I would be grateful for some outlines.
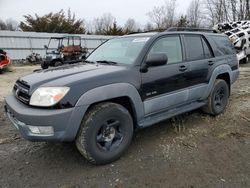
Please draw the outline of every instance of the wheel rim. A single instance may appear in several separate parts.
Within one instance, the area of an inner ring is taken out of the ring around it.
[[[124,137],[124,133],[122,132],[121,125],[122,125],[120,121],[116,119],[109,119],[105,121],[104,121],[101,126],[97,134],[96,138],[97,144],[102,150],[107,151],[112,151],[119,147]]]
[[[225,89],[226,88],[222,87],[218,89],[215,94],[214,99],[214,104],[216,109],[219,110],[223,109],[225,105],[226,96]]]
[[[63,64],[60,62],[56,62],[55,65],[55,67],[61,66]]]

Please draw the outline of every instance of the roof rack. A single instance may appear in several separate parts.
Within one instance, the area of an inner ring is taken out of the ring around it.
[[[200,32],[204,32],[217,33],[217,31],[213,29],[199,28],[193,28],[179,27],[172,27],[166,30],[167,32],[178,31],[185,31]]]
[[[131,32],[126,35],[130,35],[135,34],[146,33],[155,32],[159,32],[159,30],[155,29],[153,30],[141,31]]]

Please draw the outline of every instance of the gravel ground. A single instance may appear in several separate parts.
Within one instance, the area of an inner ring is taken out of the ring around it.
[[[199,188],[203,187],[220,188],[250,188],[250,113],[250,65],[245,65],[241,67],[241,73],[240,77],[233,87],[229,105],[224,114],[214,117],[201,113],[199,110],[188,113],[137,132],[129,149],[121,159],[111,164],[103,166],[94,166],[88,163],[79,153],[73,143],[50,143],[40,142],[36,143],[27,141],[20,137],[19,133],[10,123],[6,118],[3,113],[0,113],[0,187],[60,187],[64,188],[85,187],[98,187],[102,188],[109,187],[168,187]],[[6,72],[0,75],[0,109],[3,109],[3,98],[11,91],[13,84],[18,77],[29,73],[38,68],[37,66],[10,67],[10,72]]]

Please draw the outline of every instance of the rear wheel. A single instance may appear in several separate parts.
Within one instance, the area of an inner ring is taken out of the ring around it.
[[[217,79],[214,84],[212,91],[209,96],[208,99],[208,104],[202,109],[203,111],[212,115],[218,115],[224,111],[228,103],[229,93],[229,87],[225,80],[219,79]]]
[[[81,125],[79,132],[76,139],[76,145],[81,154],[88,160],[92,163],[97,164],[106,164],[114,161],[120,158],[120,157],[126,150],[130,144],[133,136],[133,121],[131,116],[128,110],[122,106],[118,104],[112,103],[100,103],[100,104],[93,106],[84,118]]]
[[[48,65],[45,64],[45,62],[41,62],[41,68],[44,69],[48,69]]]

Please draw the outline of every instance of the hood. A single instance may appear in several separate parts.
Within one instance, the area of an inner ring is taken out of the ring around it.
[[[97,64],[86,64],[80,63],[78,64],[61,66],[56,68],[38,71],[31,74],[23,77],[19,79],[21,82],[25,83],[30,86],[30,92],[34,91],[37,87],[42,86],[69,86],[84,79],[90,79],[91,77],[95,77],[103,74],[107,74],[118,71],[125,68],[122,66],[103,65]]]

